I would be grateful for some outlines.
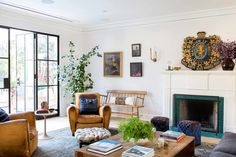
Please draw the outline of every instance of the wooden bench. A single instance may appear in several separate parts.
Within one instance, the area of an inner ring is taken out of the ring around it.
[[[139,108],[145,107],[144,106],[144,99],[146,94],[147,96],[147,92],[145,91],[140,91],[122,90],[109,90],[108,89],[106,97],[104,94],[101,99],[103,101],[102,104],[109,105],[110,105],[112,109],[112,113],[126,115],[137,116],[139,119]],[[114,107],[130,108],[132,110],[126,111],[122,110],[116,111],[113,110]]]

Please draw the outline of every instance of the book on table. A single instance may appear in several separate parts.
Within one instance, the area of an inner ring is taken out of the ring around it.
[[[170,130],[164,132],[159,136],[165,138],[167,141],[178,142],[182,141],[186,136],[184,133]]]
[[[92,152],[97,153],[104,155],[110,154],[111,153],[122,148],[122,146],[121,142],[113,140],[105,139],[98,141],[89,145],[87,149],[87,150]]]
[[[154,149],[152,148],[145,147],[136,145],[132,147],[122,153],[122,157],[153,157],[154,155]]]

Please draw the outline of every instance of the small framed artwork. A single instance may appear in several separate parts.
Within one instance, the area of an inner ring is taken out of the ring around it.
[[[142,77],[142,62],[134,62],[130,63],[130,76],[133,77]]]
[[[132,44],[132,57],[140,57],[141,55],[141,44]]]
[[[103,70],[103,73],[105,77],[122,77],[122,52],[104,52]]]

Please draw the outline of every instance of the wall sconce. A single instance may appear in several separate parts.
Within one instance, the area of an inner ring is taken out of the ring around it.
[[[154,51],[154,57],[152,54],[152,48],[150,48],[150,59],[154,62],[158,61],[157,60],[157,53],[158,52]]]

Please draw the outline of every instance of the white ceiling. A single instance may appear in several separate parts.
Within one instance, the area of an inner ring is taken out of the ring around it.
[[[83,26],[90,25],[95,25],[129,20],[142,19],[148,18],[168,15],[172,15],[178,13],[184,13],[189,12],[223,8],[234,7],[236,6],[236,0],[52,0],[55,2],[51,4],[42,3],[42,0],[0,0],[0,6],[14,9],[19,10],[26,12],[31,12],[25,10],[6,5],[6,3],[15,6],[27,9],[62,18],[66,19],[74,23],[78,23]]]

